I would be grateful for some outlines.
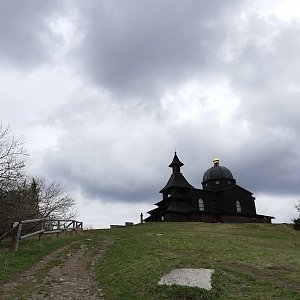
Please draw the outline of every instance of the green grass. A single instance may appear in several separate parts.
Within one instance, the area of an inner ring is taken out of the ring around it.
[[[216,224],[194,223],[161,223],[157,224],[145,224],[127,228],[110,230],[115,234],[119,235],[120,239],[115,243],[107,254],[104,261],[98,267],[97,277],[103,289],[106,299],[266,299],[300,299],[300,234],[290,227],[283,225],[249,224]],[[213,289],[209,291],[200,289],[175,286],[168,287],[156,285],[161,276],[175,268],[181,267],[202,268],[211,268],[215,270],[212,281]]]
[[[104,257],[95,267],[96,277],[106,300],[162,299],[293,299],[300,299],[300,232],[293,230],[291,226],[271,224],[218,224],[196,223],[163,223],[145,224],[108,230],[96,230],[78,237],[47,240],[42,242],[26,243],[22,242],[18,253],[11,252],[6,249],[0,249],[0,264],[5,267],[0,269],[0,284],[15,276],[27,267],[47,253],[76,239],[89,244],[90,251],[95,251],[105,237],[114,236],[116,240]],[[210,268],[215,270],[212,280],[212,290],[208,291],[204,289],[175,286],[157,286],[160,277],[173,269],[182,268]]]

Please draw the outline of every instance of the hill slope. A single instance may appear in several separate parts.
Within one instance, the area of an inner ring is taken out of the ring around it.
[[[57,295],[57,280],[71,287],[74,295],[94,295],[95,299],[102,299],[102,294],[106,300],[139,299],[300,299],[300,232],[294,231],[290,226],[270,224],[218,224],[196,223],[167,223],[142,224],[123,228],[89,231],[82,235],[75,237],[45,240],[39,243],[35,240],[22,242],[19,253],[13,253],[4,248],[0,249],[0,264],[5,267],[0,269],[0,295],[14,295],[18,295],[19,299],[41,299],[30,296],[35,295],[56,295],[54,299],[60,299]],[[174,286],[158,286],[157,284],[161,276],[176,268],[188,268],[209,268],[215,270],[212,280],[212,290]],[[83,284],[76,283],[81,277],[88,282],[94,282],[90,288]],[[34,262],[33,269],[27,279],[22,272],[28,268]],[[19,281],[16,287],[6,287],[6,293],[2,284],[6,282],[15,283]],[[48,252],[57,255],[47,262],[47,258],[40,259]],[[107,240],[115,242],[109,247],[105,246]],[[57,270],[62,270],[62,275],[57,277]],[[101,291],[97,297],[96,289]],[[56,289],[56,294],[50,289]]]
[[[110,234],[115,234],[120,238],[118,242],[114,244],[99,267],[97,274],[107,299],[300,299],[300,234],[287,225],[249,224],[217,224],[195,223],[161,223],[157,224],[145,224],[127,228],[110,230]],[[157,282],[161,276],[173,269],[182,267],[201,268],[210,268],[215,270],[212,281],[213,289],[209,291],[196,288],[168,287],[157,286]]]

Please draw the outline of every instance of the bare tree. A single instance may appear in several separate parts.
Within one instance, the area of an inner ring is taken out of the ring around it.
[[[14,222],[29,219],[45,218],[48,219],[60,219],[69,220],[77,217],[77,212],[75,209],[75,200],[70,195],[66,193],[64,188],[61,184],[53,182],[48,185],[43,177],[36,180],[26,178],[21,182],[20,180],[16,186],[8,191],[0,191],[0,203],[1,207],[0,212],[0,235],[9,230]],[[27,226],[27,230],[30,231],[32,226]]]
[[[24,148],[22,139],[16,139],[11,133],[10,126],[4,127],[1,122],[0,127],[0,191],[6,191],[10,189],[15,188],[17,183],[23,178],[25,171],[25,157],[27,154]]]
[[[14,188],[7,191],[0,191],[0,203],[1,207],[0,214],[0,235],[10,229],[14,222],[23,220],[28,219],[33,219],[40,218],[39,208],[35,190],[34,185],[29,183],[29,181],[24,180],[23,182],[19,182]],[[28,229],[28,225],[24,226]]]
[[[36,182],[36,186],[38,198],[40,213],[44,218],[53,219],[72,219],[77,216],[77,212],[75,209],[75,201],[70,195],[66,193],[65,188],[59,183],[54,182],[47,184],[45,178],[39,178],[34,182]]]
[[[21,221],[22,219],[41,218],[41,217],[48,218],[73,219],[78,213],[74,210],[75,204],[75,200],[69,195],[65,191],[64,187],[60,184],[55,182],[47,184],[45,179],[41,178],[37,180],[26,178],[25,171],[25,158],[27,154],[24,148],[22,139],[16,139],[11,133],[9,126],[5,127],[0,123],[0,204],[1,208],[0,213],[0,233],[8,230],[15,221]]]

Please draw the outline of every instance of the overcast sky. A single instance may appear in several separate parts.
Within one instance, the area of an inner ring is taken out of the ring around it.
[[[77,200],[79,219],[88,227],[100,228],[129,221],[138,222],[140,213],[146,214],[162,198],[158,192],[166,183],[171,173],[168,166],[173,157],[175,148],[181,161],[185,164],[181,171],[193,186],[201,188],[203,173],[212,166],[213,157],[219,157],[222,165],[230,169],[238,184],[252,192],[256,198],[257,213],[275,216],[275,222],[290,222],[296,215],[295,205],[300,195],[300,3],[296,0],[213,1],[209,0],[180,1],[172,0],[97,0],[80,1],[0,0],[0,90],[1,120],[4,125],[9,124],[15,134],[24,138],[29,155],[27,165],[30,173],[63,183]]]

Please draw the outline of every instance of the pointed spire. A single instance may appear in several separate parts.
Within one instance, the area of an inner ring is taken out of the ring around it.
[[[174,156],[174,157],[170,165],[168,166],[173,168],[173,174],[176,173],[180,173],[180,167],[184,165],[179,159],[177,155],[176,150]]]
[[[175,150],[175,154],[173,159],[169,167],[173,168],[173,173],[170,178],[166,185],[160,192],[162,193],[172,187],[176,187],[185,188],[194,189],[194,187],[188,183],[188,182],[180,171],[181,166],[185,165],[179,160],[179,159]]]

